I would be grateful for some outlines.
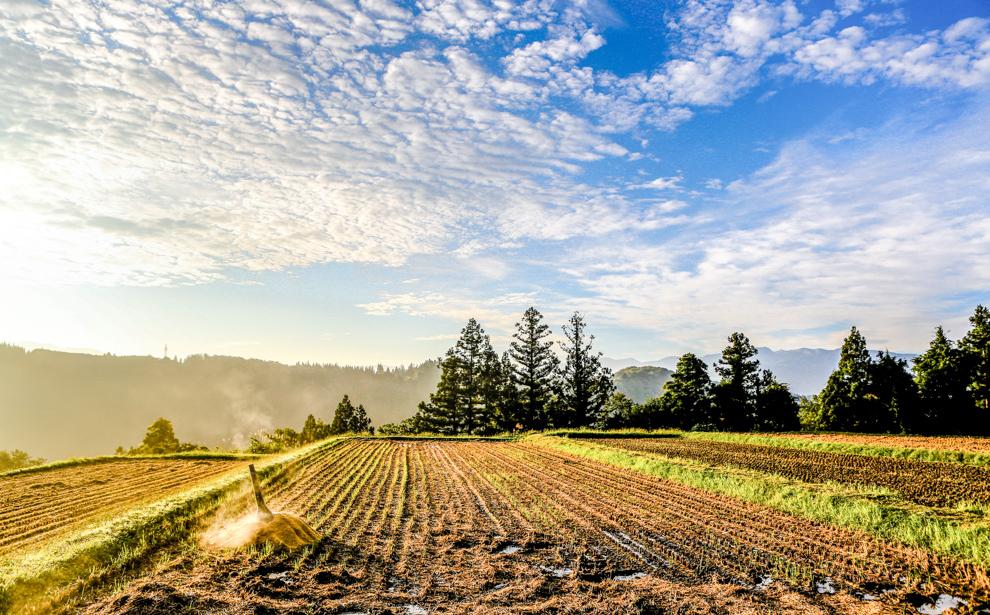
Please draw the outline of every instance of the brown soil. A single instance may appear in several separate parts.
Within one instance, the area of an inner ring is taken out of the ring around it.
[[[832,481],[889,488],[910,501],[929,506],[952,506],[963,501],[990,504],[990,468],[951,463],[917,461],[883,457],[820,452],[760,445],[674,438],[610,439],[590,440],[610,447],[738,467],[777,474],[810,482]]]
[[[129,460],[123,459],[0,477],[0,555],[34,546],[59,534],[76,529],[146,500],[161,498],[246,463],[240,461],[220,460]]]
[[[325,536],[318,545],[295,552],[250,550],[196,552],[177,558],[87,608],[90,613],[316,613],[517,612],[636,613],[899,612],[909,594],[982,587],[975,572],[904,548],[891,547],[858,535],[531,445],[510,443],[366,440],[330,448],[270,479],[266,486],[272,509],[300,513]],[[814,587],[827,579],[839,590],[834,594],[819,594]],[[917,580],[920,569],[937,577],[931,584]],[[754,588],[761,575],[775,579],[765,589]],[[862,601],[862,593],[880,595],[880,600]]]

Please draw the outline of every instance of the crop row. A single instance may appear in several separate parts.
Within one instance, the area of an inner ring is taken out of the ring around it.
[[[710,464],[727,465],[775,474],[810,482],[830,481],[888,488],[910,501],[929,506],[952,506],[960,502],[990,503],[990,468],[968,465],[813,451],[762,445],[674,438],[598,439],[593,442],[614,448],[706,462]]]
[[[761,434],[767,437],[790,439],[798,439],[856,445],[916,449],[923,449],[939,451],[959,451],[971,453],[983,453],[990,454],[990,438],[984,437],[952,436],[918,436],[844,433],[826,434],[809,433],[797,434],[788,433],[786,434]]]
[[[0,477],[0,555],[15,549],[22,549],[151,498],[159,498],[244,464],[240,461],[220,460],[120,460],[55,469],[49,471]]]
[[[528,444],[465,442],[393,442],[368,440],[340,445],[308,466],[273,481],[272,506],[305,514],[333,543],[352,550],[353,555],[382,586],[437,568],[437,561],[469,557],[458,545],[544,542],[579,558],[564,567],[592,577],[602,570],[639,570],[673,582],[697,584],[714,578],[746,586],[766,574],[802,585],[826,578],[850,590],[881,587],[942,591],[985,599],[990,587],[984,570],[921,550],[895,545],[861,534],[796,518],[786,514]],[[445,583],[471,583],[464,576],[449,572]]]

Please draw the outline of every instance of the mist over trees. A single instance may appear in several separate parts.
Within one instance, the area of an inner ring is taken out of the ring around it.
[[[19,449],[15,449],[10,451],[0,450],[0,473],[29,467],[44,464],[45,460],[41,458],[36,458],[31,456],[25,451]]]
[[[180,360],[131,356],[93,355],[42,350],[26,351],[19,347],[0,344],[0,406],[3,410],[3,424],[0,428],[0,449],[21,449],[49,459],[109,454],[120,444],[138,444],[148,426],[161,416],[173,422],[177,439],[206,446],[242,449],[249,445],[251,436],[283,426],[300,427],[310,413],[329,422],[339,400],[346,394],[360,401],[374,425],[396,421],[410,414],[420,400],[427,399],[437,382],[439,369],[434,360],[405,367],[349,367],[309,364],[286,365],[274,362],[232,357],[196,355]]]
[[[300,431],[287,427],[278,428],[270,432],[253,436],[247,450],[253,453],[263,454],[278,453],[337,435],[348,434],[374,434],[374,429],[363,405],[354,406],[349,396],[345,394],[336,407],[331,422],[327,423],[312,414],[308,415]]]

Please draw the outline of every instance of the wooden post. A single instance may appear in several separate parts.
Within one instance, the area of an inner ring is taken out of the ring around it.
[[[253,464],[249,464],[249,469],[259,514],[265,521],[271,521],[273,517],[272,513],[265,503],[255,469]]]

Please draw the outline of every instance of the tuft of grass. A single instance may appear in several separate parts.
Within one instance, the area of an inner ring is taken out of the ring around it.
[[[139,569],[160,549],[187,540],[204,518],[240,489],[247,480],[244,468],[225,473],[216,479],[147,505],[139,507],[99,524],[89,526],[71,535],[58,538],[37,549],[0,560],[0,612],[43,613],[64,609],[73,600],[118,582],[122,576]],[[256,467],[263,479],[280,470],[288,463],[339,443],[343,439],[329,439],[264,461]]]
[[[926,549],[984,567],[990,565],[990,527],[983,521],[990,513],[990,507],[977,506],[975,510],[957,511],[956,519],[934,509],[903,502],[887,490],[855,488],[831,483],[813,485],[753,471],[737,470],[611,448],[606,445],[548,436],[535,436],[526,440],[538,445],[671,481],[683,485],[765,506],[807,519],[867,533],[876,537]]]

